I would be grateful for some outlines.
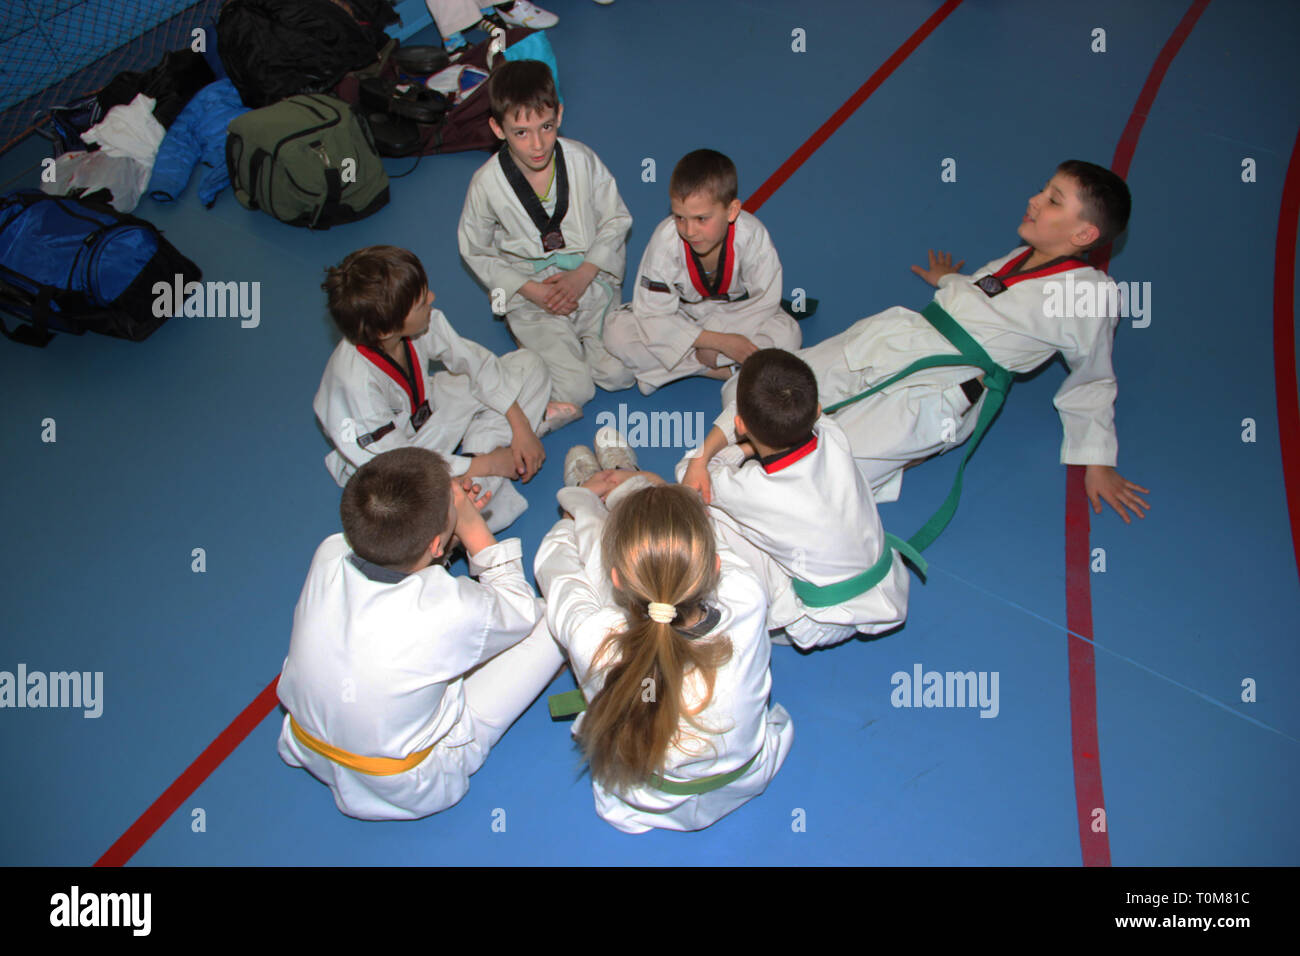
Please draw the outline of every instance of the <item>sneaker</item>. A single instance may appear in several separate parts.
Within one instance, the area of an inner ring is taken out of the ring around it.
[[[597,431],[594,441],[595,455],[601,469],[610,469],[639,470],[636,454],[629,446],[626,438],[613,426],[605,426]]]
[[[570,487],[581,485],[599,472],[601,468],[596,456],[588,446],[578,445],[570,449],[566,455],[564,467],[564,480],[565,486]]]
[[[512,26],[520,26],[535,29],[545,29],[555,26],[558,22],[558,16],[536,6],[528,0],[515,0],[510,4],[499,5],[489,8],[484,8],[484,12],[495,12],[506,23]]]

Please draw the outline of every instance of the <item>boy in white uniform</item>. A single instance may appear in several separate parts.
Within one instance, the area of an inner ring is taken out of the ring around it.
[[[704,148],[685,155],[674,168],[669,188],[672,214],[657,226],[642,257],[632,301],[610,315],[605,328],[605,346],[635,373],[639,389],[646,395],[670,381],[693,375],[725,378],[758,348],[797,349],[802,341],[799,326],[781,307],[782,266],[763,223],[740,207],[736,166],[726,155]]]
[[[608,782],[593,759],[592,784],[597,814],[619,830],[635,834],[654,828],[698,831],[765,791],[786,758],[794,738],[790,716],[780,704],[771,704],[770,646],[762,587],[748,566],[718,542],[697,497],[646,473],[606,470],[577,487],[564,488],[556,495],[565,514],[541,543],[535,561],[535,576],[548,601],[548,620],[556,641],[565,649],[585,703],[572,731],[589,754],[601,744],[588,736],[594,718],[603,717],[614,734],[622,734],[629,751],[644,751],[654,720],[651,711],[668,703],[669,687],[680,687],[680,700],[671,701],[679,718],[659,740],[662,773],[617,784]],[[612,522],[646,532],[642,547],[618,548],[627,535],[607,533]],[[686,588],[673,604],[667,593],[642,595],[639,583],[652,580],[661,588]],[[650,667],[616,679],[620,663]],[[630,685],[631,699],[597,701]],[[661,641],[674,644],[671,654],[654,653]],[[678,667],[671,680],[666,676],[666,659]],[[623,648],[623,657],[609,657],[610,647]],[[656,571],[651,567],[658,557],[669,563]],[[682,672],[683,660],[701,664]],[[701,678],[701,669],[711,670],[712,679]],[[646,672],[658,675],[645,684]]]
[[[1043,190],[1031,198],[1018,231],[1026,245],[964,277],[946,254],[931,255],[928,270],[913,265],[913,271],[939,289],[930,307],[946,312],[1003,370],[1028,373],[1061,352],[1071,370],[1054,399],[1064,427],[1061,463],[1086,465],[1086,491],[1096,512],[1105,500],[1129,523],[1128,509],[1143,518],[1148,490],[1122,477],[1115,468],[1118,449],[1113,417],[1117,386],[1111,364],[1112,337],[1118,322],[1114,281],[1081,259],[1088,250],[1108,243],[1126,228],[1131,202],[1126,184],[1112,172],[1094,164],[1073,160],[1063,163]],[[925,358],[962,352],[922,314],[897,306],[860,321],[846,331],[798,353],[816,373],[821,401],[845,432],[878,502],[898,499],[904,468],[969,439],[989,396],[978,368],[967,365],[933,367],[915,372],[861,401],[836,407]],[[725,411],[702,449],[706,459],[735,436]],[[706,470],[696,468],[687,480],[708,495]],[[734,398],[731,382],[723,387],[724,406]]]
[[[338,267],[327,270],[326,289],[331,313],[343,336],[327,364],[312,406],[333,447],[325,465],[341,488],[359,466],[388,450],[408,446],[427,448],[445,456],[453,475],[472,478],[492,494],[484,516],[493,532],[504,529],[528,507],[510,480],[529,480],[546,458],[536,432],[543,429],[550,383],[544,364],[537,355],[521,350],[500,357],[457,334],[440,310],[431,308],[434,298],[419,260],[409,251],[390,246],[373,246],[351,253]]]
[[[821,415],[817,400],[817,383],[812,370],[793,353],[765,348],[745,361],[737,378],[737,404],[729,408],[740,443],[729,445],[707,462],[712,495],[710,509],[723,540],[760,575],[769,601],[767,627],[802,649],[839,643],[859,633],[876,634],[901,625],[906,615],[910,577],[900,555],[887,544],[868,483],[855,464],[846,436],[833,419]],[[817,596],[815,591],[858,577],[879,564],[874,583],[863,578],[844,595]],[[693,451],[678,466],[679,479],[696,460]]]
[[[632,221],[612,175],[586,145],[557,136],[563,113],[549,68],[539,61],[519,60],[500,66],[490,77],[491,129],[505,145],[473,175],[458,229],[459,253],[490,294],[494,311],[503,315],[518,343],[542,356],[552,377],[552,400],[566,405],[553,427],[579,417],[581,407],[594,396],[596,386],[612,390],[630,387],[634,378],[603,346],[601,335],[606,311],[618,303],[625,264],[625,241]]]
[[[466,479],[452,480],[442,459],[426,449],[406,448],[386,453],[363,465],[345,487],[340,508],[344,532],[327,538],[317,550],[295,611],[291,644],[278,685],[278,696],[287,711],[277,749],[290,766],[303,767],[332,789],[338,809],[349,816],[373,820],[416,819],[459,802],[490,749],[559,671],[563,658],[546,628],[544,609],[524,576],[519,539],[494,541],[471,498],[479,490]],[[473,579],[452,576],[438,562],[455,536],[466,547]]]

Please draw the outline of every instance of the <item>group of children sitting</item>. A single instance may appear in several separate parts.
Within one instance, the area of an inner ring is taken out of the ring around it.
[[[1018,231],[1025,245],[967,276],[942,253],[914,271],[939,289],[924,311],[890,308],[802,352],[799,326],[781,307],[781,264],[764,226],[740,207],[734,164],[711,149],[690,153],[675,167],[669,189],[672,215],[654,230],[636,276],[632,302],[619,304],[630,218],[612,175],[588,147],[558,136],[563,110],[546,66],[513,60],[490,77],[492,129],[505,144],[471,180],[459,226],[459,249],[522,349],[500,357],[459,336],[439,309],[419,260],[406,250],[380,245],[356,251],[326,275],[328,306],[344,337],[328,362],[313,408],[333,448],[325,463],[342,488],[342,530],[318,547],[300,597],[278,693],[286,711],[279,754],[330,786],[340,811],[364,819],[412,819],[456,804],[493,745],[568,663],[577,682],[573,732],[589,765],[598,814],[622,831],[704,828],[764,790],[789,752],[794,731],[788,712],[769,701],[772,642],[812,649],[896,628],[906,617],[909,577],[901,556],[925,545],[885,536],[875,502],[897,498],[904,468],[983,434],[1015,373],[1031,370],[1061,352],[1071,368],[1055,399],[1065,430],[1061,462],[1086,465],[1089,499],[1143,516],[1146,491],[1117,473],[1111,345],[1118,318],[1044,309],[1046,282],[1066,278],[1114,292],[1113,282],[1083,258],[1125,229],[1130,201],[1125,183],[1103,167],[1070,160],[1031,199]],[[722,412],[706,439],[677,465],[677,484],[640,470],[625,437],[608,427],[566,455],[560,519],[540,544],[533,567],[541,599],[526,579],[519,538],[496,538],[527,506],[515,483],[529,481],[546,458],[539,437],[576,419],[597,388],[653,390],[695,374],[724,380]],[[463,548],[469,575],[452,575],[446,561]]]

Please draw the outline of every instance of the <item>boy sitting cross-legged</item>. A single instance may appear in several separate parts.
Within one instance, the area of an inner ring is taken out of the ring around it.
[[[340,486],[363,464],[385,451],[407,446],[426,448],[445,456],[454,475],[472,478],[493,495],[484,516],[493,531],[503,530],[528,507],[510,481],[530,479],[546,458],[536,432],[543,430],[550,381],[541,358],[523,349],[498,357],[480,345],[459,336],[440,310],[432,308],[434,298],[419,260],[407,250],[389,246],[373,246],[353,252],[329,272],[324,285],[331,314],[344,336],[329,359],[312,407],[334,450],[326,458],[327,468]]]
[[[632,221],[609,171],[586,145],[557,136],[564,113],[549,68],[537,60],[510,61],[494,71],[488,82],[492,113],[491,128],[504,145],[472,177],[459,224],[459,250],[466,264],[488,291],[518,344],[542,356],[550,373],[555,407],[547,417],[552,429],[575,419],[598,387],[614,390],[630,387],[634,378],[601,342],[605,312],[619,301],[625,262],[625,240]]]
[[[669,188],[672,215],[657,226],[642,257],[632,301],[608,317],[604,344],[636,374],[639,389],[645,394],[680,378],[697,375],[726,379],[751,353],[766,346],[794,350],[801,344],[800,328],[781,306],[782,265],[767,231],[758,219],[741,208],[736,167],[730,158],[709,148],[688,153],[674,168]]]

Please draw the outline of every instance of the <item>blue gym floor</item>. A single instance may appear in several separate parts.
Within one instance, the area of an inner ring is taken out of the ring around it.
[[[315,545],[338,528],[338,500],[310,403],[336,338],[319,287],[323,269],[360,245],[407,245],[423,259],[441,307],[462,333],[501,353],[513,345],[457,254],[455,230],[467,183],[485,153],[425,157],[375,217],[318,234],[242,209],[228,191],[204,211],[192,186],[179,203],[138,207],[213,280],[261,283],[261,326],[244,330],[235,319],[174,318],[141,345],[95,336],[59,338],[42,352],[0,342],[3,389],[3,671],[103,671],[103,716],[59,710],[0,710],[0,863],[76,866],[95,862],[278,673],[288,646],[292,611]],[[1143,129],[1129,175],[1135,214],[1110,268],[1117,279],[1152,283],[1150,326],[1122,322],[1115,345],[1121,473],[1150,488],[1151,514],[1128,527],[1111,511],[1092,517],[1091,548],[1105,549],[1105,572],[1091,574],[1099,754],[1111,857],[1115,865],[1300,864],[1300,708],[1296,700],[1298,583],[1282,477],[1272,359],[1273,259],[1283,181],[1300,114],[1294,63],[1300,8],[1286,0],[1214,0],[1174,60]],[[702,833],[623,835],[598,819],[568,731],[537,702],[504,738],[457,807],[417,823],[363,823],[340,815],[325,787],[276,756],[281,711],[269,715],[133,856],[132,864],[667,864],[1080,865],[1081,852],[1072,758],[1063,537],[1066,477],[1052,396],[1067,372],[1059,361],[1021,383],[970,465],[961,511],[931,551],[929,583],[914,582],[909,620],[902,632],[809,655],[773,648],[773,697],[793,714],[797,743],[768,792]],[[921,307],[931,291],[908,270],[932,248],[950,250],[971,269],[1010,250],[1028,198],[1066,157],[1109,164],[1143,82],[1190,0],[1063,2],[965,0],[759,211],[784,260],[785,285],[821,300],[802,332],[809,345],[895,303]],[[562,22],[550,32],[566,106],[563,134],[591,145],[614,173],[635,221],[628,243],[628,277],[667,208],[667,177],[682,153],[709,145],[733,156],[747,197],[935,11],[939,0],[817,3],[551,0]],[[599,393],[583,421],[546,438],[547,466],[524,490],[532,507],[516,526],[528,563],[553,520],[565,449],[590,439],[600,410],[717,411],[716,383],[680,382],[653,395]],[[893,708],[891,674],[923,670],[999,672],[1000,710]],[[952,455],[908,472],[901,502],[880,508],[886,528],[910,534],[945,494],[956,460]],[[0,183],[33,187],[45,144],[31,140],[0,159]],[[643,449],[642,466],[668,474],[681,449]],[[957,181],[941,182],[943,159],[956,159]],[[1242,182],[1242,159],[1256,160],[1257,182]],[[1106,52],[1090,51],[1095,27],[1106,29]],[[55,419],[57,442],[42,442],[42,420]],[[206,572],[191,571],[193,548],[205,549]],[[794,29],[806,31],[806,52],[791,51]],[[1255,420],[1257,441],[1242,441],[1244,418]],[[655,160],[657,181],[642,181],[645,159]]]

